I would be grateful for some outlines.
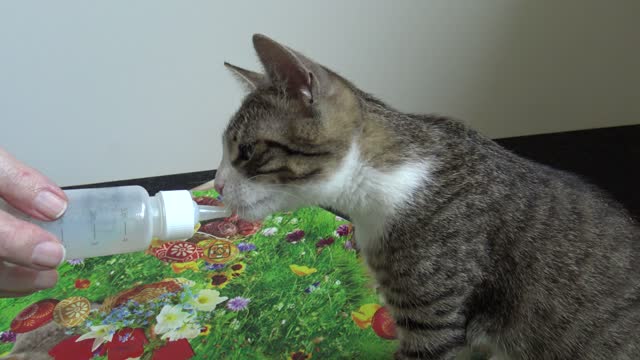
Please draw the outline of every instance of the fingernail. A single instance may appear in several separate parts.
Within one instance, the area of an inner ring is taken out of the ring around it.
[[[60,244],[52,241],[46,241],[39,244],[34,248],[32,256],[32,262],[37,265],[48,268],[56,268],[61,264],[64,259],[65,255],[65,251],[64,247]]]
[[[34,288],[39,290],[51,288],[51,287],[55,286],[58,280],[58,276],[56,271],[40,271],[36,276],[34,280]]]
[[[45,190],[40,192],[35,199],[35,206],[38,211],[42,214],[51,219],[58,219],[66,210],[67,206],[67,202],[55,194],[51,192]]]

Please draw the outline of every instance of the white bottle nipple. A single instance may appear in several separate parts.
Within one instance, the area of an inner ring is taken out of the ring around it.
[[[198,205],[198,222],[206,221],[215,219],[220,218],[224,218],[229,217],[233,214],[230,209],[223,207],[212,206],[202,205]]]

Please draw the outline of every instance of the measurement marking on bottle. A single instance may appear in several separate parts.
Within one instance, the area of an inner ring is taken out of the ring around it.
[[[98,245],[96,229],[96,227],[95,222],[92,227],[93,231],[93,236],[94,242],[93,240],[92,245]]]
[[[123,219],[124,232],[124,236],[122,240],[122,242],[128,242],[127,231],[127,225],[128,209],[126,208],[122,208],[121,211],[121,215]]]
[[[89,212],[89,217],[91,222],[93,234],[93,240],[91,243],[91,245],[98,245],[99,243],[97,239],[97,235],[96,226],[97,215],[95,211],[91,210]]]

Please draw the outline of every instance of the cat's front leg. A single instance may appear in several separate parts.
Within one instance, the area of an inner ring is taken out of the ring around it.
[[[398,325],[399,337],[400,342],[399,347],[394,355],[394,359],[399,360],[412,360],[421,359],[428,360],[444,360],[467,359],[467,356],[460,357],[467,349],[465,342],[465,334],[464,329],[447,329],[449,328],[437,329],[407,330]]]
[[[461,297],[456,296],[450,291],[445,290],[440,295],[404,297],[385,297],[396,324],[398,338],[400,343],[394,359],[408,360],[413,359],[440,360],[467,359],[468,356],[458,356],[467,353],[466,327],[467,323],[460,301]]]

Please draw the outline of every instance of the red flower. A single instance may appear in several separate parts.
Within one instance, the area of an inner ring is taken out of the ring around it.
[[[185,339],[179,339],[181,340],[167,342],[165,345],[155,350],[152,357],[152,360],[186,360],[192,358],[195,354],[192,349],[190,343]]]
[[[125,328],[116,332],[113,337],[111,342],[108,343],[104,346],[108,356],[108,360],[126,360],[130,358],[136,358],[142,356],[144,352],[144,347],[148,342],[143,329],[137,329]]]
[[[237,226],[239,230],[239,234],[243,236],[249,236],[254,234],[259,230],[261,226],[261,222],[250,222],[245,220],[239,219],[237,222]]]
[[[381,338],[391,340],[396,338],[396,325],[393,318],[389,312],[386,307],[380,307],[373,316],[371,326],[375,333]]]
[[[335,241],[333,237],[329,237],[320,240],[316,243],[316,247],[319,248],[323,248],[330,245],[334,243]]]
[[[228,238],[232,236],[237,234],[238,230],[237,226],[233,223],[229,221],[224,220],[220,221],[214,221],[206,224],[201,227],[199,231],[207,233],[220,238]]]
[[[286,235],[286,240],[291,243],[296,243],[304,238],[305,234],[304,230],[296,229]]]
[[[77,279],[75,282],[75,288],[80,289],[85,289],[89,287],[91,283],[90,280],[86,279]]]
[[[198,205],[217,206],[223,206],[222,202],[212,197],[206,196],[199,196],[201,197],[197,197],[193,198],[193,201],[197,203]]]
[[[92,346],[95,339],[88,339],[78,342],[75,341],[81,336],[77,335],[65,339],[49,350],[48,354],[56,360],[90,360],[96,355],[104,356],[104,348],[100,347],[95,354],[92,351]]]

